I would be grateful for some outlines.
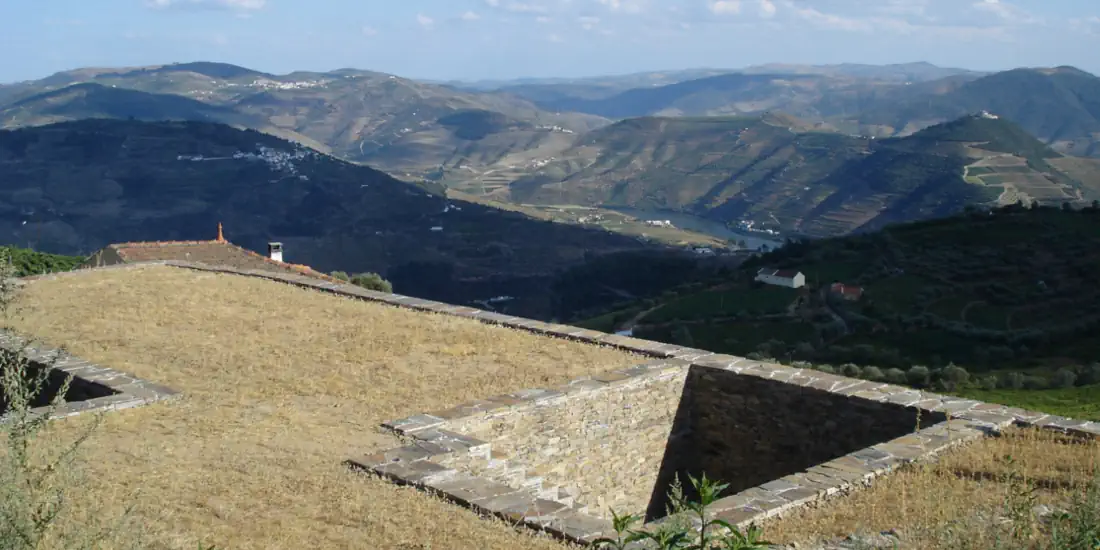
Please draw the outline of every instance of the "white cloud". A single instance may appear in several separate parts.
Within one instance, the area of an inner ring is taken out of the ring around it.
[[[577,18],[583,30],[591,30],[595,28],[600,22],[600,18],[592,16],[582,16]]]
[[[541,3],[516,1],[514,0],[509,1],[495,0],[485,0],[486,5],[492,8],[515,13],[522,13],[541,14],[550,12],[548,7]]]
[[[630,13],[641,13],[646,6],[647,2],[644,0],[597,0],[597,2],[606,7],[612,11]]]
[[[378,30],[371,26],[363,26],[361,31],[364,36],[372,37],[378,35]]]
[[[547,24],[552,22],[552,18],[545,16],[540,16],[536,17],[536,22],[542,24]]]
[[[564,41],[560,35],[551,33],[553,34],[546,35],[548,36],[546,37],[548,41],[556,43],[560,43],[564,42]]]
[[[475,21],[481,19],[480,15],[472,11],[465,11],[459,18],[465,21]]]
[[[430,29],[433,28],[435,23],[434,19],[430,17],[423,14],[417,13],[416,20],[419,25],[426,29]]]
[[[999,0],[982,0],[973,4],[974,9],[993,15],[1008,23],[1034,23],[1039,21],[1026,11],[1012,4]]]
[[[147,0],[146,4],[152,8],[161,9],[204,9],[221,10],[244,11],[254,11],[262,9],[266,6],[266,0]]]
[[[722,15],[734,15],[740,13],[740,0],[710,0],[709,8],[712,13]]]
[[[769,18],[773,17],[776,13],[776,7],[774,3],[770,0],[759,0],[759,15],[764,18]]]

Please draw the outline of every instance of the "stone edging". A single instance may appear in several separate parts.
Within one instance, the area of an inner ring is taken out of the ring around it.
[[[211,266],[181,261],[158,261],[95,269],[132,268],[144,265],[163,265],[202,271],[250,276],[415,310],[452,315],[548,336],[612,347],[658,360],[577,379],[553,389],[529,389],[461,404],[450,409],[419,414],[383,423],[383,427],[411,440],[408,445],[345,462],[350,466],[372,472],[402,484],[413,485],[483,513],[495,515],[581,544],[609,533],[611,525],[607,520],[580,513],[565,504],[542,498],[528,490],[469,476],[431,460],[450,453],[467,453],[488,457],[489,443],[446,429],[448,421],[545,403],[573,392],[593,391],[690,367],[712,368],[829,392],[841,396],[892,404],[947,415],[948,420],[890,441],[884,442],[718,500],[710,510],[717,516],[741,527],[856,487],[903,464],[935,456],[944,449],[979,438],[1012,425],[1049,429],[1076,436],[1100,439],[1100,423],[1079,420],[824,373],[579,328],[521,318],[422,299],[367,290],[354,285],[329,282],[309,276]],[[51,278],[75,272],[34,277]]]
[[[52,418],[62,418],[94,411],[104,411],[131,408],[157,402],[178,398],[181,394],[176,390],[73,356],[60,349],[28,344],[28,340],[0,328],[0,349],[12,351],[21,349],[25,359],[31,362],[51,365],[53,369],[72,375],[74,379],[104,387],[114,394],[85,400],[61,403],[53,412]],[[31,409],[31,414],[42,414],[47,412],[48,406]],[[0,424],[6,417],[0,416]]]

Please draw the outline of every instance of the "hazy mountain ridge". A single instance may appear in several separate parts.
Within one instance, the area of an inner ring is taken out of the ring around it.
[[[222,63],[199,62],[154,67],[68,71],[39,81],[18,84],[18,90],[6,92],[6,102],[0,104],[0,109],[10,110],[21,100],[64,97],[63,87],[101,85],[95,92],[98,105],[91,108],[76,101],[68,110],[43,100],[40,112],[23,104],[19,117],[6,116],[1,124],[6,128],[99,116],[113,116],[102,106],[115,101],[115,112],[125,112],[134,96],[127,91],[182,97],[225,109],[217,112],[189,106],[203,120],[214,120],[254,128],[301,141],[349,159],[367,163],[392,173],[422,176],[447,161],[455,152],[470,148],[469,133],[453,124],[443,125],[440,119],[462,112],[487,111],[515,120],[517,124],[500,126],[495,140],[477,144],[486,150],[478,156],[493,159],[508,151],[547,141],[560,141],[564,135],[605,125],[607,121],[593,115],[545,112],[526,100],[508,94],[468,92],[422,83],[377,72],[344,69],[328,73],[302,72],[274,75]],[[179,105],[166,99],[141,97],[147,103],[159,102],[165,106],[164,118],[174,118]],[[157,119],[152,115],[135,118]]]
[[[921,65],[882,67],[854,65],[808,66],[772,64],[705,78],[682,81],[664,86],[632,89],[608,96],[548,94],[539,89],[520,90],[545,108],[581,111],[617,119],[641,116],[704,116],[753,114],[773,110],[828,123],[855,133],[885,137],[908,135],[923,128],[983,110],[1009,118],[1060,152],[1081,156],[1100,156],[1100,78],[1072,67],[1024,68],[989,74]]]
[[[1023,199],[1054,203],[1083,200],[1086,191],[1079,182],[1044,161],[1061,157],[1009,121],[976,115],[931,128],[907,137],[884,140],[850,136],[788,116],[771,114],[762,116],[683,118],[649,117],[629,119],[588,134],[560,158],[513,182],[507,190],[512,201],[552,204],[575,204],[683,211],[731,223],[743,221],[815,237],[876,228],[887,223],[940,216],[962,209],[966,205]]]

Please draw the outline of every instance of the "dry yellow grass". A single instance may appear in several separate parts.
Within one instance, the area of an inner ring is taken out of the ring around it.
[[[391,447],[397,440],[378,431],[379,422],[515,389],[551,385],[585,374],[638,363],[644,359],[612,350],[546,338],[458,318],[421,313],[327,295],[262,280],[150,266],[139,270],[94,272],[32,283],[22,292],[23,315],[13,326],[84,357],[185,391],[184,401],[110,413],[84,451],[90,482],[72,494],[77,515],[112,514],[137,499],[138,516],[153,547],[193,549],[198,541],[234,548],[553,549],[562,546],[407,489],[348,472],[340,463],[345,457]],[[949,453],[934,465],[907,470],[877,481],[872,488],[765,525],[767,538],[778,541],[804,541],[899,528],[909,548],[952,548],[948,524],[982,548],[994,548],[987,517],[1002,508],[1011,488],[1003,477],[1011,471],[1039,485],[1039,502],[1059,505],[1100,467],[1100,444],[1078,445],[1058,436],[1028,430],[977,443]],[[61,437],[78,432],[90,419],[79,417],[56,423]],[[1009,467],[1001,460],[1008,454],[1016,462]]]
[[[1036,504],[1066,508],[1074,494],[1083,494],[1088,483],[1100,470],[1100,442],[1076,440],[1056,433],[1034,429],[1014,429],[997,438],[988,438],[945,454],[935,462],[905,469],[880,479],[870,488],[856,492],[844,499],[829,501],[828,505],[805,510],[764,525],[770,541],[801,542],[895,529],[903,533],[903,548],[923,549],[960,548],[959,541],[968,543],[967,549],[1000,549],[990,517],[1003,516],[1018,490],[1009,479],[1013,478],[1036,487]],[[1011,465],[1004,457],[1012,457]]]
[[[522,388],[554,385],[582,375],[635,364],[645,359],[614,350],[553,339],[454,317],[427,314],[338,297],[253,278],[202,273],[167,267],[147,267],[135,270],[94,272],[31,283],[23,290],[21,317],[12,321],[13,327],[86,358],[183,391],[183,401],[106,414],[102,425],[83,450],[91,483],[72,495],[77,512],[119,510],[137,496],[139,518],[156,547],[195,549],[198,540],[232,549],[371,548],[479,549],[561,548],[555,541],[526,534],[417,492],[346,471],[341,460],[397,445],[397,440],[378,431],[379,422]],[[78,416],[58,423],[60,433],[74,432],[89,420]]]

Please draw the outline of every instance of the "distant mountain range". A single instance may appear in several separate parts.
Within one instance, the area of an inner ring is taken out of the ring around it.
[[[310,145],[314,148],[398,174],[424,174],[466,150],[485,164],[512,150],[567,143],[574,134],[607,124],[604,118],[583,114],[559,114],[541,110],[525,99],[502,93],[471,93],[374,72],[345,69],[326,73],[300,72],[277,76],[227,64],[201,62],[132,69],[110,70],[81,70],[56,74],[46,79],[9,86],[0,91],[0,128],[15,128],[91,117],[134,118],[140,120],[210,120],[255,129]],[[462,125],[467,123],[480,127],[470,131]]]
[[[1100,154],[1100,78],[1073,68],[1021,69],[990,74],[917,63],[883,66],[847,64],[827,66],[767,65],[731,71],[704,69],[577,79],[476,83],[428,83],[357,69],[275,75],[227,64],[200,62],[124,69],[96,68],[62,72],[41,80],[0,87],[0,128],[14,128],[90,118],[206,121],[259,130],[412,181],[432,181],[484,200],[678,209],[725,221],[749,220],[811,235],[848,231],[888,220],[934,215],[967,201],[1024,199],[1048,202],[1091,200]],[[983,146],[914,150],[923,129],[986,111],[1013,123],[988,126],[982,141],[1015,143],[1000,167]],[[1017,166],[1036,147],[1050,147],[1046,164]],[[1020,129],[1041,141],[1024,142]]]
[[[654,87],[636,88],[601,97],[587,93],[565,94],[561,86],[509,88],[511,92],[526,97],[547,109],[578,111],[615,119],[643,116],[704,116],[746,114],[779,111],[856,132],[883,137],[907,135],[928,126],[984,110],[1009,118],[1058,151],[1079,156],[1100,156],[1100,78],[1068,66],[1048,69],[1018,69],[990,74],[943,69],[885,71],[884,67],[837,69],[789,66],[763,66],[750,71],[723,74]]]
[[[771,228],[811,236],[825,236],[878,228],[885,224],[947,215],[971,204],[1038,200],[1044,203],[1079,202],[1099,195],[1100,162],[1072,172],[1085,159],[1066,159],[1007,120],[989,115],[968,116],[900,138],[879,139],[851,136],[786,115],[770,114],[747,117],[653,117],[631,118],[590,133],[555,160],[508,185],[506,200],[528,203],[597,205],[687,212],[729,223],[750,222],[756,228]]]

